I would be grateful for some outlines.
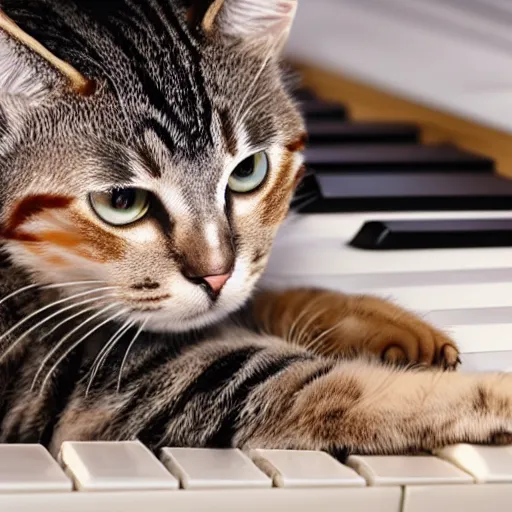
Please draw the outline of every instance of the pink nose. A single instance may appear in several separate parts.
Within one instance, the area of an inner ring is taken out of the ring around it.
[[[210,287],[215,294],[219,294],[226,284],[230,278],[232,274],[230,273],[221,275],[209,276],[203,278],[204,280]]]

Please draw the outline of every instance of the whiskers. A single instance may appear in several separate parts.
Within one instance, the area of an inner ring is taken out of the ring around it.
[[[119,287],[113,286],[105,286],[81,292],[58,300],[44,306],[29,314],[22,319],[0,336],[0,343],[22,326],[40,314],[54,307],[86,296],[105,291],[114,290]],[[42,286],[36,285],[27,286],[12,293],[0,301],[1,304],[25,291],[37,288],[44,290],[62,288],[86,284],[99,283],[97,281],[77,282],[59,284]],[[31,328],[13,343],[4,351],[0,357],[0,364],[11,353],[29,333],[35,329]],[[54,314],[37,326],[41,326],[56,315]]]
[[[117,342],[121,340],[124,335],[136,322],[129,319],[123,324],[121,326],[104,346],[97,356],[92,366],[91,370],[91,374],[88,385],[86,391],[86,396],[88,396],[90,390],[94,380],[99,370],[103,365],[111,351],[114,349]]]
[[[129,313],[129,308],[123,308],[92,328],[75,342],[60,356],[47,373],[41,385],[41,389],[40,393],[42,394],[47,384],[55,371],[62,362],[78,347],[88,338],[108,323],[125,314]],[[93,320],[119,306],[115,304],[110,304],[93,315],[83,322],[64,337],[60,341],[49,353],[44,359],[34,377],[31,388],[33,390],[40,376],[46,365],[71,336],[77,332]]]
[[[105,281],[74,281],[76,282],[57,283],[59,284],[43,285],[34,284],[25,286],[11,293],[0,300],[0,306],[9,300],[23,293],[34,289],[45,290],[64,288],[83,285],[100,284],[105,284]]]
[[[61,315],[67,311],[94,302],[98,303],[107,298],[115,296],[112,294],[98,298],[96,297],[90,299],[84,300],[61,309],[45,318],[27,330],[12,343],[8,350],[5,351],[3,357],[5,357],[9,352],[13,350],[30,334],[54,318]],[[74,315],[65,319],[63,322],[61,322],[49,332],[44,335],[41,339],[45,338],[50,334],[66,323],[79,316],[89,311],[96,309],[94,306],[81,311]]]
[[[146,326],[149,320],[147,318],[140,326],[134,337],[130,343],[127,349],[124,357],[120,367],[118,380],[117,387],[117,392],[119,393],[121,387],[122,377],[123,371],[127,361],[129,354],[135,343],[138,339]]]
[[[58,368],[70,355],[77,348],[90,337],[109,323],[126,315],[127,319],[119,328],[103,347],[95,360],[91,370],[91,375],[87,390],[88,394],[95,377],[118,342],[136,325],[138,321],[128,318],[132,308],[122,306],[116,302],[117,292],[123,286],[112,286],[101,280],[86,280],[44,285],[32,284],[20,288],[0,299],[0,305],[24,293],[31,291],[55,290],[77,287],[86,288],[44,305],[28,314],[0,335],[0,344],[8,340],[8,346],[0,356],[0,364],[29,337],[52,321],[57,322],[37,338],[38,343],[47,338],[69,323],[76,321],[68,332],[46,353],[33,378],[31,392],[40,381],[40,394],[42,394]],[[147,324],[149,317],[138,328],[127,349],[120,366],[117,386],[118,392],[121,384],[122,374],[130,351]],[[23,331],[10,343],[10,335],[18,334],[18,330]],[[81,317],[86,319],[76,320]],[[73,340],[80,335],[78,340]]]

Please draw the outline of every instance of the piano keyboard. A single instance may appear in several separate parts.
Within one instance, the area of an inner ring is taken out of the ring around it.
[[[378,512],[450,512],[461,510],[468,512],[509,512],[512,496],[512,448],[487,447],[464,445],[447,447],[436,454],[407,457],[351,456],[344,465],[324,452],[256,450],[251,451],[174,448],[163,448],[156,457],[140,442],[64,443],[57,461],[42,447],[37,445],[0,445],[0,511],[5,512],[114,512],[168,511],[181,512],[219,511],[282,512],[287,507],[299,512],[323,511]]]
[[[299,93],[308,126],[313,128],[313,135],[306,153],[309,173],[297,195],[298,214],[292,216],[279,233],[263,283],[267,287],[317,286],[349,293],[364,293],[383,297],[416,312],[453,336],[462,350],[462,371],[512,371],[512,181],[498,175],[492,158],[449,145],[425,145],[420,142],[418,127],[408,123],[389,123],[359,122],[351,119],[349,106],[333,106],[306,90]]]

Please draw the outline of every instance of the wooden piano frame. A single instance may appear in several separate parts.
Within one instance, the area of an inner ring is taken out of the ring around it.
[[[500,174],[512,178],[512,134],[495,129],[485,127],[472,122],[429,107],[417,104],[337,74],[297,62],[291,63],[302,76],[304,85],[311,88],[322,98],[342,103],[349,109],[351,119],[358,121],[375,121],[410,122],[420,126],[422,143],[451,143],[472,152],[495,159],[496,168]]]

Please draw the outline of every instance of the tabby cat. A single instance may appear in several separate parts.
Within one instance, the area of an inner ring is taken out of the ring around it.
[[[164,445],[206,447],[269,447],[355,451],[361,453],[400,453],[431,449],[453,442],[507,442],[512,420],[512,376],[468,376],[449,371],[457,366],[458,350],[450,339],[411,314],[373,297],[351,297],[319,290],[254,292],[278,229],[288,213],[290,201],[303,173],[304,124],[281,59],[297,6],[297,0],[218,0],[200,3],[171,0],[2,0],[0,22],[0,214],[3,251],[0,354],[0,442],[40,442],[56,453],[63,440],[140,440],[155,450]]]

